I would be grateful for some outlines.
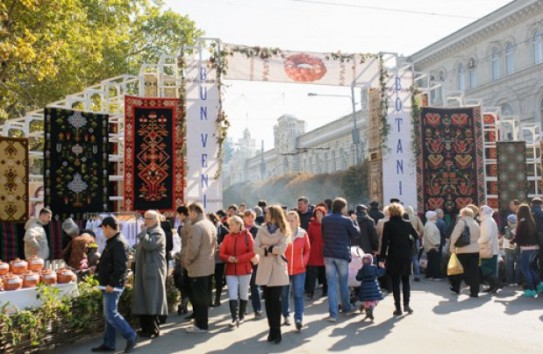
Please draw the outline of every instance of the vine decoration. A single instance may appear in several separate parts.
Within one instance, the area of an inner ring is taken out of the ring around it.
[[[411,114],[412,128],[412,150],[414,156],[418,156],[420,152],[420,143],[419,141],[421,132],[420,131],[420,106],[419,99],[421,92],[414,83],[410,88],[411,92],[411,103],[412,109]]]
[[[389,150],[386,144],[388,135],[390,130],[390,125],[388,121],[388,114],[389,102],[387,88],[387,82],[390,77],[390,75],[383,65],[384,61],[382,55],[379,56],[380,64],[380,73],[379,77],[380,89],[380,101],[381,123],[381,141],[383,150]]]

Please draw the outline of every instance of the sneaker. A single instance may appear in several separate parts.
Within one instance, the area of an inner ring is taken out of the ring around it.
[[[192,326],[186,329],[186,333],[206,333],[209,332],[205,329],[202,329],[196,326]]]
[[[255,319],[258,319],[262,317],[263,315],[261,311],[255,311],[254,315]]]
[[[325,318],[326,321],[335,323],[337,322],[337,318],[330,316],[329,316]]]
[[[526,289],[528,290],[525,290],[522,296],[527,297],[535,298],[537,296],[537,292],[536,290],[532,290]]]
[[[346,312],[343,312],[344,315],[348,317],[351,316],[355,315],[357,312],[357,310],[356,309],[352,309]]]
[[[288,316],[284,316],[284,320],[283,325],[288,326],[290,326],[291,325],[290,320]]]
[[[114,352],[115,350],[115,348],[111,348],[106,346],[103,344],[100,345],[100,346],[92,348],[91,351],[94,352]]]
[[[455,290],[451,287],[449,289],[451,294],[454,295],[459,295],[459,291]]]
[[[296,329],[299,333],[300,332],[303,326],[301,321],[296,321],[295,323]]]
[[[133,351],[137,342],[138,338],[138,337],[137,333],[132,340],[128,340],[125,348],[124,353],[129,353]]]

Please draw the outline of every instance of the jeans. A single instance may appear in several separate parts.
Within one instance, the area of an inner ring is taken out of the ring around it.
[[[305,284],[306,272],[298,274],[292,275],[290,277],[290,281],[292,285],[292,289],[294,300],[294,318],[295,322],[302,322],[303,318],[304,302],[304,288]],[[282,313],[284,317],[289,317],[289,302],[290,284],[283,287],[281,298],[282,300]]]
[[[520,251],[517,247],[517,249],[505,249],[505,262],[506,282],[507,284],[517,283],[517,285],[520,281]]]
[[[261,312],[261,305],[260,286],[255,283],[257,268],[257,266],[253,265],[253,271],[251,275],[250,283],[251,301],[254,313]]]
[[[531,290],[535,290],[540,281],[539,274],[537,268],[536,260],[538,256],[539,250],[535,249],[536,250],[521,250],[521,267],[527,289]]]
[[[119,299],[123,291],[116,291],[109,293],[103,291],[103,311],[106,323],[103,340],[104,345],[110,348],[115,348],[116,340],[116,331],[119,331],[122,336],[127,340],[135,339],[136,334],[135,332],[124,318],[118,311],[118,305]]]
[[[420,277],[421,273],[420,274],[420,269],[419,256],[420,252],[417,252],[417,254],[413,256],[413,269],[414,275],[416,278]],[[420,241],[417,237],[415,244],[416,244],[416,249],[419,250],[420,248]]]
[[[338,308],[337,287],[339,283],[340,294],[342,303],[342,308],[344,313],[351,311],[350,296],[348,285],[348,267],[349,263],[347,260],[336,258],[324,257],[325,270],[328,287],[328,294],[329,312],[330,316],[337,319],[338,315]]]
[[[234,275],[227,275],[226,280],[228,288],[229,300],[238,301],[238,293],[239,295],[239,299],[244,300],[248,300],[249,285],[251,277],[251,273],[250,274],[238,276]]]

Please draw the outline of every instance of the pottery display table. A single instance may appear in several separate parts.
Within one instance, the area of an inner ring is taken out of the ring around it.
[[[37,298],[37,293],[36,288],[24,288],[14,291],[0,291],[0,310],[6,306],[5,310],[9,313],[31,307],[39,307],[42,305],[42,301]],[[71,297],[78,296],[78,287],[77,282],[73,282],[65,284],[48,285],[58,288],[60,291],[58,295],[60,297],[66,296]]]

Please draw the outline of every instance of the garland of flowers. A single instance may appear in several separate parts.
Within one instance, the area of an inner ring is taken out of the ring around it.
[[[390,77],[387,70],[384,67],[383,63],[384,63],[382,55],[379,55],[380,65],[380,74],[379,78],[380,88],[380,100],[381,122],[381,129],[382,147],[384,151],[388,149],[386,144],[388,135],[390,130],[390,125],[388,121],[388,100],[387,85],[387,81]]]
[[[410,88],[411,94],[411,103],[412,109],[411,113],[412,123],[412,147],[413,155],[417,157],[420,152],[420,146],[419,142],[420,136],[420,106],[417,97],[421,92],[418,89],[414,83]]]
[[[178,132],[181,136],[186,137],[186,87],[185,82],[184,71],[186,64],[183,55],[178,56],[178,67],[181,74],[181,84],[179,89],[178,112],[180,117],[179,122]],[[186,138],[183,141],[183,146],[181,151],[176,153],[181,153],[186,157]],[[186,179],[186,173],[183,173],[183,187],[186,187],[187,186]],[[185,200],[185,196],[183,194],[183,200]],[[183,192],[186,189],[183,188]]]

